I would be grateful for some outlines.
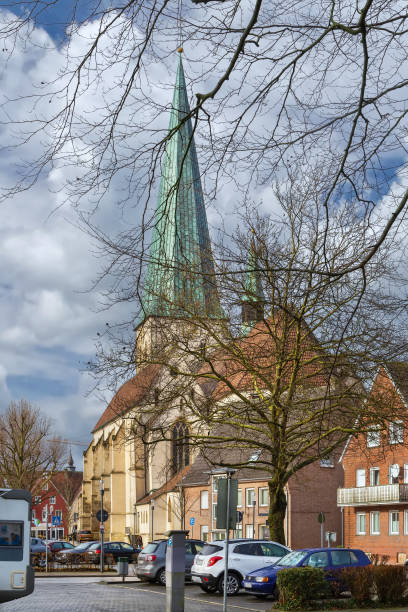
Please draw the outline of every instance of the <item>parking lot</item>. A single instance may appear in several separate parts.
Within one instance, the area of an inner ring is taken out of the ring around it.
[[[135,612],[165,612],[165,589],[159,586],[139,582],[129,581],[123,584],[115,578],[107,578],[104,583],[97,577],[60,577],[50,578],[36,578],[36,586],[33,595],[1,605],[2,612],[66,612]],[[222,595],[206,594],[197,587],[192,585],[186,585],[185,612],[215,612],[222,609]],[[231,612],[248,611],[258,612],[270,610],[273,604],[272,600],[260,601],[254,597],[242,593],[228,599],[228,608]]]

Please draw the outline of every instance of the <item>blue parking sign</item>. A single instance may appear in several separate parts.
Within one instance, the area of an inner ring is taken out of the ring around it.
[[[195,522],[195,518],[193,517],[191,517],[189,522],[191,526],[194,526]]]

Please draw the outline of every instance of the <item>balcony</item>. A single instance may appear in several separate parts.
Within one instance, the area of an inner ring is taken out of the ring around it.
[[[386,485],[350,488],[341,488],[337,490],[337,506],[360,506],[386,504],[391,504],[408,503],[408,484],[391,484]]]

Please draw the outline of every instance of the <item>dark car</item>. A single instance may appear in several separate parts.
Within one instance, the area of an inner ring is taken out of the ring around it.
[[[60,551],[55,554],[55,559],[58,563],[65,564],[69,563],[72,564],[81,563],[84,559],[83,555],[87,552],[90,547],[97,542],[93,541],[91,542],[84,542],[73,548],[68,549],[64,549]]]
[[[48,548],[50,552],[54,554],[61,551],[66,550],[70,550],[74,548],[76,548],[71,543],[63,541],[50,541],[52,542],[48,542]]]
[[[166,559],[167,540],[156,540],[149,543],[143,548],[138,557],[136,573],[139,578],[151,581],[155,581],[164,586],[166,582],[166,573],[165,569]],[[204,542],[200,540],[194,540],[188,539],[185,543],[186,552],[185,557],[185,574],[186,580],[191,580],[191,567],[193,563],[195,555],[199,553],[204,546]]]
[[[89,541],[95,542],[95,540],[91,531],[87,530],[82,530],[78,532],[77,531],[77,536],[76,536],[79,543],[86,542],[91,542]]]
[[[136,548],[125,542],[105,542],[103,547],[105,559],[109,556],[113,557],[115,563],[119,557],[127,559],[129,563],[132,563],[140,549]],[[87,551],[87,556],[90,563],[100,564],[101,542],[96,542],[91,545]]]
[[[278,595],[276,582],[278,572],[284,569],[295,567],[316,567],[328,571],[328,579],[332,579],[336,571],[349,567],[366,566],[371,563],[369,559],[365,553],[358,549],[324,548],[316,548],[314,549],[306,549],[290,552],[279,560],[276,564],[258,569],[246,575],[242,583],[245,590],[259,597],[264,597],[268,595],[272,595],[276,597]]]

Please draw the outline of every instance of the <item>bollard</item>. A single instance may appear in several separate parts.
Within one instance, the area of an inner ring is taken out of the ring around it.
[[[166,612],[184,612],[184,595],[185,573],[185,541],[188,531],[182,530],[172,530],[165,533],[169,538],[167,543],[166,556]]]
[[[117,563],[117,574],[122,577],[122,582],[124,582],[125,578],[128,574],[128,559],[125,557],[119,557]]]

